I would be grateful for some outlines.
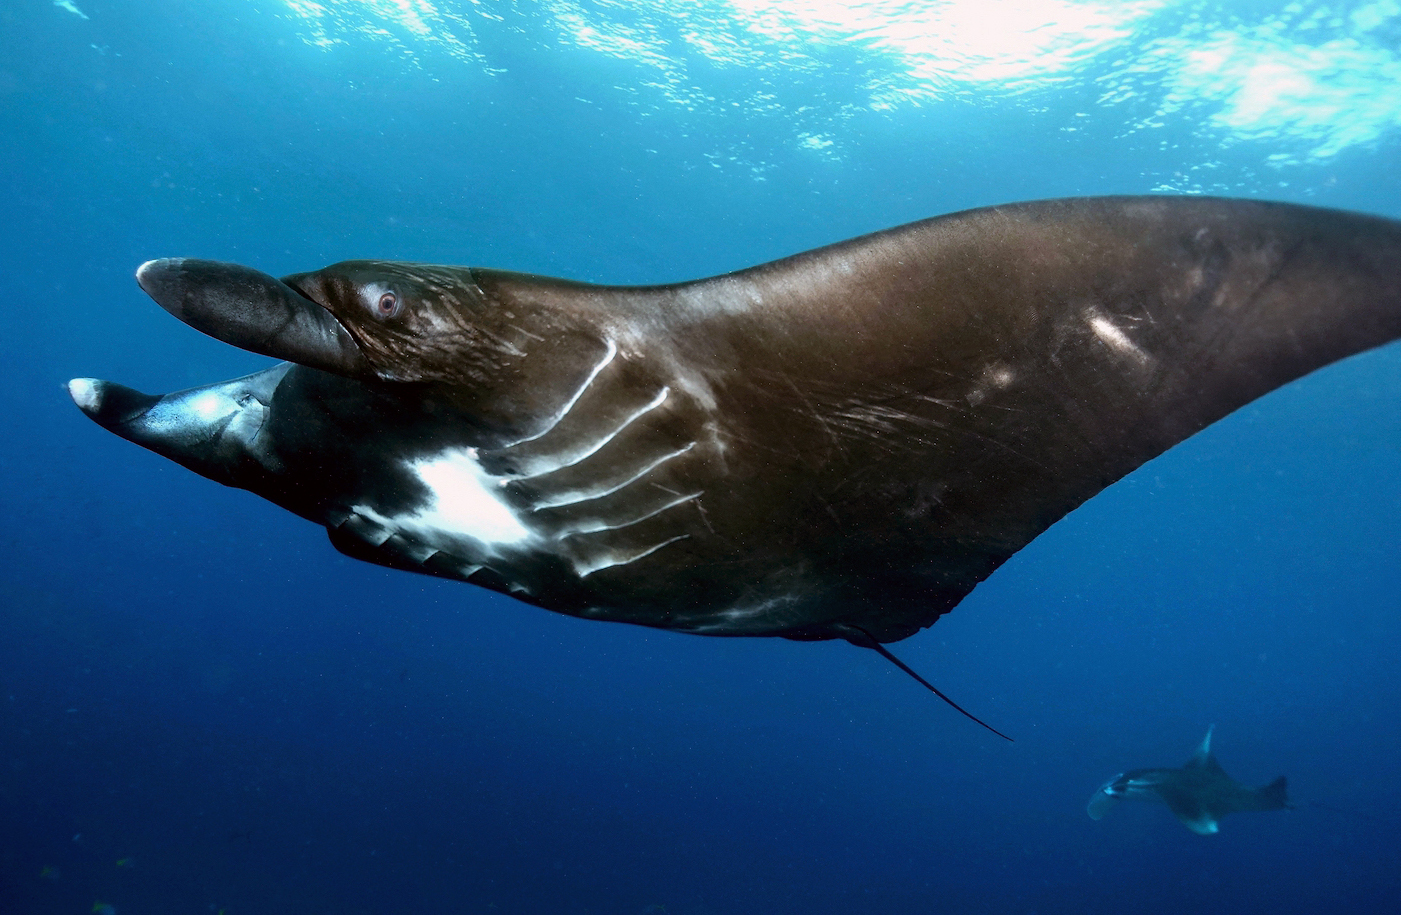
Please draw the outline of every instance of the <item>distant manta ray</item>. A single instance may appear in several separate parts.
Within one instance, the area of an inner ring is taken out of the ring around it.
[[[1134,770],[1117,775],[1095,792],[1087,807],[1091,819],[1100,820],[1123,799],[1162,801],[1182,823],[1198,834],[1207,835],[1219,832],[1219,819],[1230,813],[1292,809],[1286,793],[1287,779],[1282,775],[1266,786],[1251,789],[1243,786],[1226,774],[1210,751],[1214,724],[1193,756],[1182,768],[1150,768]]]
[[[933,218],[706,280],[642,287],[604,286],[477,268],[357,260],[279,279],[245,266],[194,259],[150,260],[136,274],[143,290],[173,315],[220,340],[288,362],[247,377],[157,397],[88,377],[70,381],[72,400],[99,425],[215,481],[249,490],[326,528],[335,548],[361,561],[478,584],[555,612],[706,635],[841,639],[879,651],[933,623],[1018,550],[1101,489],[1231,411],[1311,370],[1401,336],[1401,222],[1357,214],[1256,201],[1171,197],[1104,197],[1012,204]]]
[[[72,0],[54,0],[54,5],[78,16],[86,20],[91,18],[79,9]]]

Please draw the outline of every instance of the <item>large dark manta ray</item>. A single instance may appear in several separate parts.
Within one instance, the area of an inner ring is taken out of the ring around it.
[[[101,426],[214,480],[251,491],[326,528],[342,553],[384,566],[473,582],[556,612],[702,634],[849,640],[878,650],[935,622],[1017,550],[1105,486],[1234,409],[1309,371],[1401,336],[1401,222],[1296,205],[1207,198],[1122,197],[1056,200],[994,207],[934,218],[707,280],[648,287],[609,287],[475,268],[355,260],[280,280],[243,266],[191,259],[152,260],[137,272],[142,289],[169,312],[219,340],[290,362],[247,377],[157,397],[93,378],[70,382],[72,399]]]

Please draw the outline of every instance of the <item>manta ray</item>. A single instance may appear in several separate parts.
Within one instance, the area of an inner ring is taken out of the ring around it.
[[[1192,831],[1202,835],[1218,833],[1220,818],[1230,813],[1292,809],[1286,793],[1287,781],[1283,775],[1261,788],[1246,788],[1226,774],[1211,752],[1212,726],[1192,758],[1182,768],[1151,768],[1134,770],[1116,775],[1095,792],[1089,803],[1087,812],[1092,819],[1100,820],[1123,799],[1153,800],[1165,803],[1175,816]]]
[[[470,582],[555,612],[707,635],[840,639],[879,650],[936,622],[1015,552],[1104,487],[1236,408],[1313,369],[1401,336],[1401,222],[1347,212],[1245,200],[1155,196],[1066,199],[1004,205],[933,218],[709,279],[654,286],[606,286],[480,268],[359,260],[278,279],[247,266],[181,257],[149,261],[137,271],[139,286],[171,314],[221,341],[287,361],[250,376],[160,396],[85,377],[69,382],[72,400],[99,425],[217,482],[249,490],[325,528],[338,551],[392,568]]]

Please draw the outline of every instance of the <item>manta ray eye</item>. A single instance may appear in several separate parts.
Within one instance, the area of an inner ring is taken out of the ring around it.
[[[388,318],[396,316],[400,309],[400,304],[399,299],[395,293],[391,292],[384,292],[379,297],[376,303],[376,311],[379,317]]]

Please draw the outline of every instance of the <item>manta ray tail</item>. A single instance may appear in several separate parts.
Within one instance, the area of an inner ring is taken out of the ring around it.
[[[933,693],[950,706],[960,713],[1003,739],[1013,742],[1013,738],[1007,736],[967,711],[931,684],[893,654],[863,628],[853,625],[848,625],[842,628],[853,631],[847,635],[847,640],[860,647],[871,648]]]

